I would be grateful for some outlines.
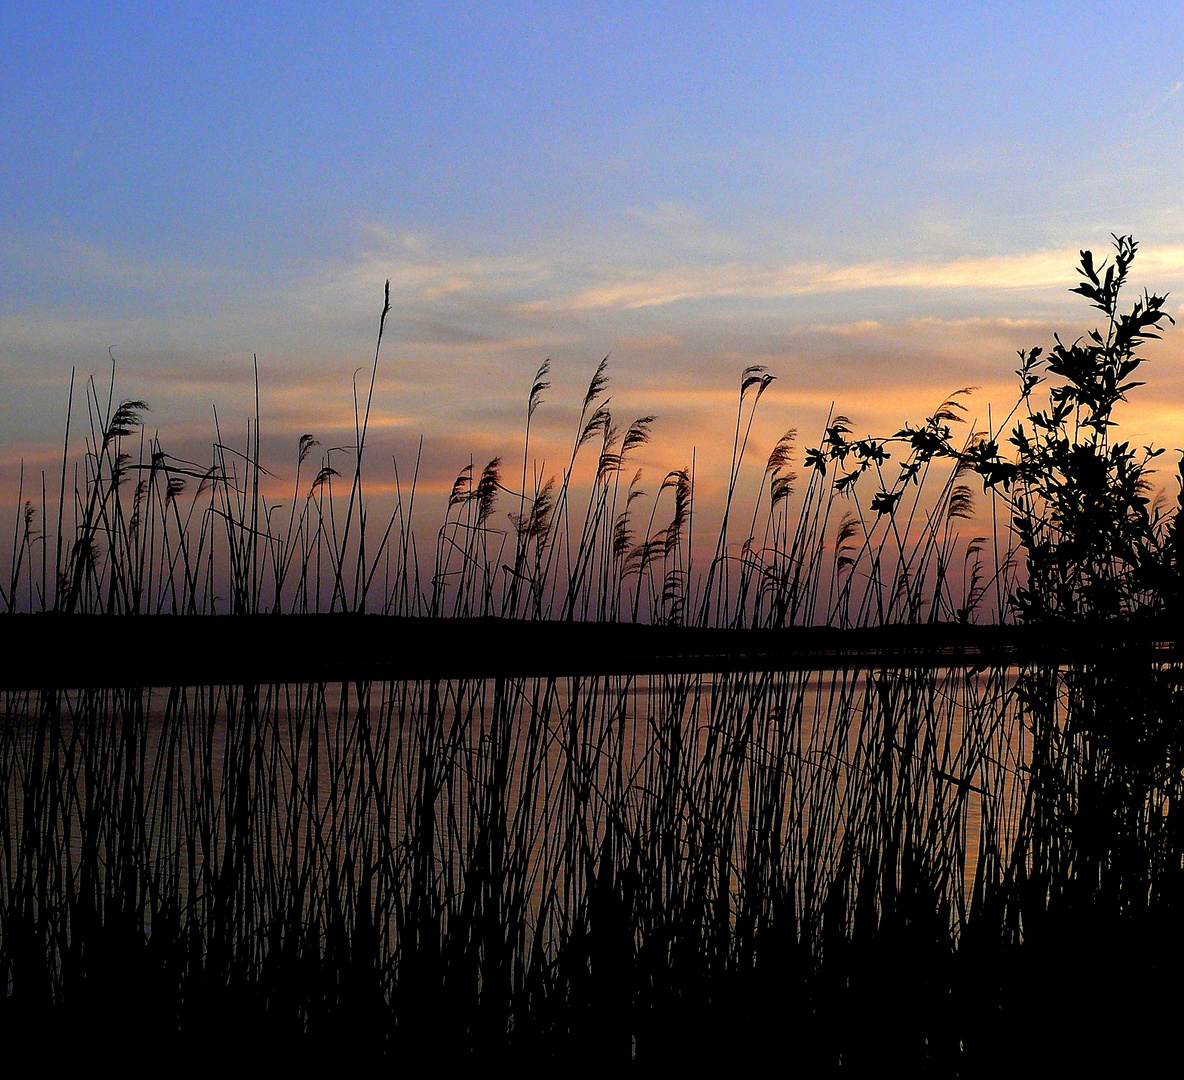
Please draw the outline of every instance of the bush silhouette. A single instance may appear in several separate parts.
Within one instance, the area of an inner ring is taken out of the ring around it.
[[[1149,464],[1164,451],[1145,447],[1141,451],[1111,438],[1116,408],[1139,383],[1130,379],[1145,359],[1138,351],[1147,340],[1158,339],[1164,321],[1174,322],[1163,309],[1167,295],[1144,293],[1125,314],[1118,305],[1138,246],[1130,236],[1115,237],[1113,263],[1095,266],[1093,253],[1082,250],[1079,271],[1083,279],[1074,289],[1105,315],[1106,325],[1067,345],[1059,337],[1047,356],[1040,347],[1020,352],[1020,399],[999,430],[1016,420],[1008,441],[1015,451],[1012,461],[1002,457],[996,435],[975,445],[966,456],[987,487],[1002,492],[1027,569],[1027,582],[1015,590],[1011,603],[1022,622],[1056,619],[1074,621],[1121,617],[1163,606],[1164,569],[1175,565],[1173,550],[1179,547],[1178,527],[1149,496]],[[1050,379],[1047,408],[1036,405],[1034,390]]]

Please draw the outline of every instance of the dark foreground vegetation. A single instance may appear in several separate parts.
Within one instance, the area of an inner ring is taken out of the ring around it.
[[[731,497],[706,558],[695,558],[693,470],[670,472],[647,516],[621,472],[653,418],[618,434],[601,400],[604,372],[597,369],[563,477],[528,488],[529,425],[547,384],[545,364],[530,394],[521,491],[506,493],[498,463],[458,479],[428,572],[420,572],[409,493],[376,533],[367,523],[361,468],[369,403],[359,394],[357,439],[346,484],[328,457],[284,512],[262,498],[257,424],[244,454],[218,443],[210,470],[177,461],[143,438],[137,465],[122,447],[137,434],[142,403],[91,404],[92,434],[74,498],[28,505],[17,526],[4,599],[9,636],[71,643],[61,665],[86,678],[8,670],[0,720],[0,963],[4,1041],[35,1056],[168,1052],[216,1069],[241,1051],[261,1062],[562,1060],[655,1067],[765,1059],[788,1071],[866,1071],[893,1060],[940,1076],[1087,1065],[1137,1068],[1173,1045],[1184,947],[1183,686],[1174,642],[1184,546],[1180,509],[1154,500],[1147,477],[1154,454],[1117,441],[1114,410],[1133,386],[1139,347],[1167,321],[1158,295],[1119,307],[1135,244],[1122,237],[1108,266],[1083,253],[1079,291],[1104,313],[1105,325],[1079,341],[1021,354],[1019,402],[998,430],[952,442],[958,397],[891,439],[854,439],[840,416],[804,458],[805,489],[795,494],[788,437],[777,444],[739,546]],[[401,618],[378,621],[457,654],[434,670],[325,670],[370,610]],[[753,412],[770,376],[746,371],[736,417],[733,493]],[[795,635],[797,654],[838,649],[843,662],[789,662],[784,644],[739,664],[755,634]],[[963,543],[976,477],[1003,531]],[[510,639],[539,651],[529,668],[463,662],[482,642],[495,657]],[[697,635],[699,662],[657,663],[681,632]],[[562,632],[604,663],[548,661]],[[579,448],[597,438],[602,448],[584,488],[576,483]],[[282,669],[269,669],[268,625],[287,626]],[[509,531],[495,528],[498,493],[515,503]],[[174,675],[151,687],[142,675],[171,655]],[[639,630],[666,634],[647,656],[637,663]],[[211,653],[233,678],[200,677]],[[1001,626],[971,626],[993,606]]]

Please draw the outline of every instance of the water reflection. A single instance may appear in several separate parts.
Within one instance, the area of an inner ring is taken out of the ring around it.
[[[920,860],[955,925],[965,911],[983,846],[1003,857],[1017,837],[1027,750],[1014,694],[1016,670],[842,671],[165,688],[7,695],[3,758],[7,837],[31,837],[55,856],[53,873],[62,892],[90,889],[98,906],[130,905],[150,933],[154,913],[182,911],[200,927],[213,924],[218,906],[233,908],[238,945],[263,957],[271,934],[363,917],[382,930],[384,955],[394,957],[411,913],[443,936],[477,904],[495,908],[518,948],[552,950],[587,918],[588,898],[603,865],[644,877],[651,917],[683,901],[686,888],[706,890],[733,926],[777,891],[790,892],[797,933],[819,923],[830,882],[895,859],[897,885],[907,857]],[[10,851],[7,881],[18,876]]]

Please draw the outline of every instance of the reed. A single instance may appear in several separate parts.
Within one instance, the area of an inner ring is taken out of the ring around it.
[[[790,1051],[803,1066],[865,1069],[886,1052],[940,1074],[1042,1052],[1048,1039],[1083,1017],[1161,1015],[1154,988],[1180,964],[1180,664],[1135,659],[1118,645],[1083,665],[853,666],[830,673],[783,671],[288,684],[5,690],[0,721],[0,971],[6,987],[0,1022],[11,1033],[70,1029],[97,1041],[134,1014],[162,1049],[208,1045],[212,1064],[230,1046],[282,1048],[298,1061],[341,1051],[404,1062],[450,1058],[704,1064]],[[1049,411],[1032,404],[1041,354],[1022,354],[1020,403],[1000,428],[958,439],[965,390],[889,438],[854,438],[849,419],[834,413],[794,474],[795,432],[773,445],[753,505],[740,506],[740,469],[769,373],[750,368],[741,377],[725,506],[706,562],[695,561],[695,464],[669,471],[647,504],[629,461],[656,421],[644,415],[620,431],[608,410],[606,363],[592,375],[564,470],[552,479],[530,470],[531,425],[548,388],[549,362],[532,379],[517,491],[500,459],[461,469],[421,576],[414,526],[417,465],[378,534],[369,537],[364,455],[386,303],[367,392],[355,394],[355,445],[321,452],[312,434],[299,439],[289,507],[267,503],[258,403],[241,449],[216,434],[208,467],[172,457],[142,430],[146,403],[85,386],[89,432],[70,511],[21,492],[2,600],[8,610],[103,614],[340,611],[602,621],[609,636],[626,620],[740,628],[971,621],[994,592],[998,615],[1043,622],[1162,614],[1178,599],[1180,514],[1153,510],[1146,494],[1149,462],[1109,438],[1140,344],[1163,323],[1162,298],[1145,295],[1128,318],[1117,305],[1135,245],[1118,238],[1114,274],[1083,256],[1083,293],[1106,311],[1109,330],[1053,353]],[[961,538],[977,476],[1015,536]],[[1038,1023],[1026,1016],[1025,979],[1046,988]],[[1012,459],[1000,454],[999,433],[1014,422]],[[1085,523],[1111,532],[1084,542]]]
[[[8,612],[232,614],[358,612],[733,626],[850,625],[972,616],[982,590],[965,586],[963,564],[982,551],[983,540],[964,541],[955,526],[973,513],[973,497],[961,477],[977,437],[957,445],[950,425],[961,421],[961,390],[917,428],[908,427],[891,438],[853,438],[847,418],[832,415],[817,447],[805,450],[806,483],[799,497],[793,463],[797,434],[787,434],[772,448],[763,477],[742,477],[757,410],[774,377],[763,369],[746,369],[740,380],[730,464],[709,557],[696,558],[694,541],[708,520],[697,504],[694,464],[671,468],[650,493],[631,460],[650,440],[656,417],[639,416],[621,430],[609,409],[607,359],[597,366],[584,397],[569,459],[559,474],[547,477],[531,456],[532,427],[549,388],[550,361],[540,366],[529,389],[517,489],[509,487],[504,456],[463,465],[453,485],[431,543],[417,536],[419,455],[405,487],[393,462],[396,497],[385,511],[367,492],[369,426],[389,300],[383,310],[367,386],[354,388],[353,443],[325,448],[312,432],[296,440],[289,499],[271,501],[284,482],[264,466],[258,364],[252,413],[239,446],[225,436],[216,410],[208,463],[180,459],[147,430],[148,402],[117,398],[114,365],[105,388],[92,376],[84,386],[87,423],[81,460],[68,460],[75,432],[72,377],[60,477],[40,476],[40,507],[27,496],[23,466],[18,481],[16,518],[0,603]],[[758,480],[751,507],[741,507],[740,492]],[[894,477],[887,463],[898,445],[905,453]],[[837,501],[846,513],[832,536]],[[869,483],[875,486],[868,504],[859,495]]]

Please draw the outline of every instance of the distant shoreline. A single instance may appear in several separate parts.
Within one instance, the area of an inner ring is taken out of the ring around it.
[[[1027,626],[935,624],[855,628],[726,629],[584,622],[515,621],[498,618],[413,618],[373,615],[125,616],[17,614],[0,617],[6,662],[0,668],[0,688],[8,691],[92,687],[204,685],[518,677],[572,677],[602,675],[645,675],[871,668],[995,667],[1000,665],[1179,661],[1175,625],[1163,618],[1124,622]]]

